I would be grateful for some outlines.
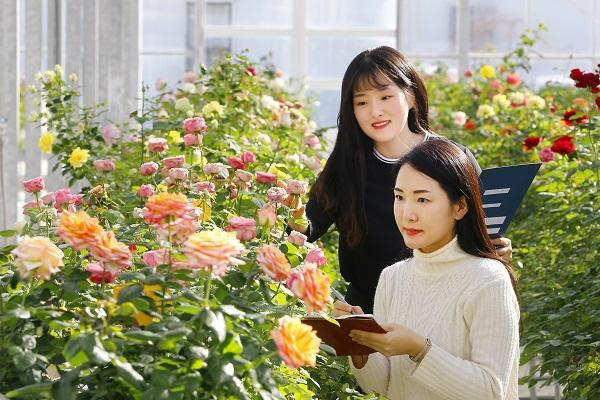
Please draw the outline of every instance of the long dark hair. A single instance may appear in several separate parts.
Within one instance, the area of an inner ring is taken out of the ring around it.
[[[367,87],[380,88],[392,82],[402,89],[414,95],[415,103],[408,116],[408,127],[414,133],[423,134],[429,130],[427,91],[424,84],[413,65],[398,51],[390,47],[384,46],[364,51],[357,55],[348,66],[342,81],[340,109],[337,120],[338,132],[334,147],[323,170],[308,195],[314,197],[326,211],[335,216],[336,223],[344,233],[343,238],[349,246],[353,247],[357,245],[365,234],[366,220],[364,204],[366,177],[366,156],[373,147],[373,142],[360,128],[355,116],[353,106],[353,96],[356,90]]]
[[[463,218],[457,221],[456,230],[460,247],[469,254],[479,257],[494,259],[502,263],[505,267],[510,277],[513,288],[518,299],[519,295],[516,276],[509,263],[500,258],[496,253],[487,231],[481,197],[478,175],[464,151],[448,140],[443,138],[434,138],[416,146],[399,160],[396,166],[398,172],[403,164],[408,164],[418,171],[438,182],[448,196],[451,202],[455,204],[464,196],[468,209]]]

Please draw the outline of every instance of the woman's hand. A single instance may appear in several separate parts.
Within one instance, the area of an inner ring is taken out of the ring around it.
[[[358,343],[372,348],[387,357],[398,355],[408,355],[413,356],[417,354],[423,349],[426,344],[426,339],[409,328],[396,324],[382,324],[382,328],[388,332],[384,334],[355,330],[350,331],[351,338]]]
[[[494,239],[491,240],[492,244],[496,247],[496,253],[506,262],[510,262],[512,258],[513,249],[512,248],[512,243],[510,239],[502,237]]]
[[[337,299],[333,305],[332,316],[335,317],[352,314],[363,314],[363,311],[360,306],[353,306]]]

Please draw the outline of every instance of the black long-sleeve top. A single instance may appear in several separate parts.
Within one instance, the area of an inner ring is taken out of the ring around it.
[[[365,313],[372,313],[375,292],[380,274],[384,268],[412,256],[412,250],[405,245],[403,238],[396,224],[393,208],[394,202],[394,191],[396,177],[394,173],[394,161],[384,160],[371,149],[367,155],[365,197],[366,229],[361,241],[354,247],[349,247],[344,238],[345,231],[338,226],[340,237],[338,251],[340,270],[341,274],[350,285],[345,297],[349,304],[360,306]],[[308,241],[313,242],[326,233],[331,225],[336,222],[336,216],[326,213],[316,198],[310,198],[306,207],[306,214],[309,221]],[[471,152],[465,147],[459,145],[465,152],[480,174],[481,169]]]

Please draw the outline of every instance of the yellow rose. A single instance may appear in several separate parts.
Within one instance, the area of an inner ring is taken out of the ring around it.
[[[532,108],[537,109],[543,109],[546,107],[546,103],[544,99],[539,96],[535,95],[529,98],[529,104]]]
[[[487,118],[491,117],[495,115],[495,112],[493,107],[489,105],[480,105],[477,111],[477,116],[483,118]]]
[[[15,264],[18,268],[22,278],[25,279],[31,276],[32,274],[41,279],[48,280],[52,274],[58,272],[63,264],[64,253],[47,237],[25,237],[11,253],[15,258]]]
[[[74,168],[79,168],[83,166],[83,164],[85,164],[89,158],[89,150],[83,149],[79,148],[81,147],[76,147],[71,153],[68,161],[70,165]]]
[[[509,107],[511,103],[510,102],[504,94],[497,94],[493,96],[492,101],[493,103],[498,105],[502,108],[507,108]]]
[[[168,134],[170,140],[174,143],[179,143],[183,142],[183,140],[179,132],[174,130],[170,130]]]
[[[222,115],[224,111],[224,107],[216,101],[211,101],[202,108],[202,114],[205,115],[209,115],[215,113],[219,115],[220,116]]]
[[[52,151],[52,147],[54,140],[54,134],[51,132],[44,132],[40,137],[38,144],[38,146],[42,152],[46,154],[50,154]]]
[[[483,65],[485,66],[482,66],[479,72],[480,76],[486,79],[491,79],[495,78],[495,72],[493,67],[488,65]]]

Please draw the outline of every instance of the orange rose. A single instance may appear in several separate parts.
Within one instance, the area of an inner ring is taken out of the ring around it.
[[[321,340],[316,334],[312,327],[301,322],[300,319],[287,316],[280,318],[278,327],[271,331],[271,335],[276,345],[279,355],[286,364],[292,368],[297,368],[306,365],[315,367],[316,361],[316,354],[318,353]]]
[[[114,233],[111,231],[105,231],[100,235],[97,242],[90,246],[90,254],[97,260],[102,262],[105,267],[123,270],[131,265],[131,252],[128,246],[125,244],[116,240]]]
[[[184,244],[182,252],[186,255],[191,265],[197,268],[211,268],[216,276],[222,276],[229,265],[239,265],[245,263],[235,257],[243,253],[245,248],[237,238],[235,232],[226,232],[218,228],[210,231],[203,231],[192,234]]]
[[[330,277],[318,268],[315,264],[307,263],[293,271],[287,280],[286,284],[291,291],[304,302],[309,312],[316,311],[323,311],[332,300],[330,296]]]
[[[63,265],[63,259],[64,253],[49,239],[45,237],[25,237],[11,253],[15,256],[15,264],[18,268],[22,278],[27,278],[32,274],[38,278],[48,280],[52,274],[58,272]]]
[[[161,224],[169,219],[181,218],[190,220],[194,218],[192,214],[193,208],[184,194],[178,193],[161,192],[150,197],[146,203],[144,213],[144,219],[151,224]]]
[[[289,277],[291,267],[285,255],[274,245],[262,245],[257,251],[257,261],[263,272],[276,281],[285,281]]]
[[[87,248],[97,241],[103,230],[99,223],[98,219],[90,217],[85,211],[76,212],[76,213],[65,211],[60,216],[57,232],[61,239],[70,245],[76,250]]]

